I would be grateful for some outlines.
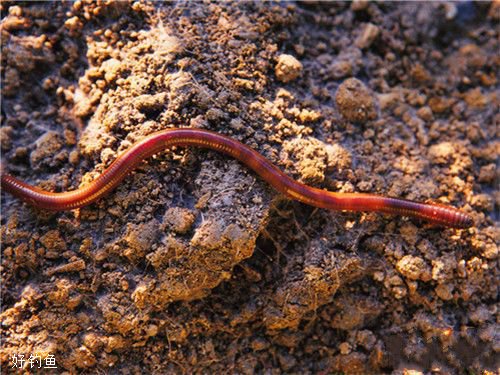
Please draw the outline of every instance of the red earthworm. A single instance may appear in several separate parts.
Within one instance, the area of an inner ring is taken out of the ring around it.
[[[298,182],[289,177],[256,151],[235,140],[213,132],[197,129],[182,128],[164,130],[150,135],[135,144],[128,150],[123,153],[94,181],[77,190],[59,193],[49,192],[23,182],[8,174],[1,174],[1,185],[2,189],[39,208],[57,211],[74,209],[85,206],[103,197],[117,186],[125,177],[145,159],[162,150],[174,146],[194,146],[211,149],[229,155],[238,160],[257,173],[260,177],[286,196],[290,198],[316,207],[334,210],[357,211],[368,211],[416,217],[432,223],[455,228],[467,228],[474,224],[470,216],[452,207],[431,203],[420,203],[407,200],[362,193],[336,193],[311,187]]]

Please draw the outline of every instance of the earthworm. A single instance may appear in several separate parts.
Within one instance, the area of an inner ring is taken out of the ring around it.
[[[58,193],[45,191],[37,187],[28,184],[8,174],[1,174],[1,188],[29,204],[42,209],[57,211],[74,209],[88,205],[109,193],[134,169],[145,159],[160,151],[173,146],[193,146],[210,149],[226,154],[238,160],[258,174],[261,178],[287,197],[316,207],[342,211],[369,211],[382,213],[416,217],[438,225],[456,228],[467,228],[474,224],[470,216],[453,207],[431,203],[423,203],[371,194],[357,193],[338,193],[311,187],[296,181],[285,174],[258,152],[234,139],[206,130],[186,128],[179,128],[160,131],[147,136],[122,154],[94,181],[76,190]]]

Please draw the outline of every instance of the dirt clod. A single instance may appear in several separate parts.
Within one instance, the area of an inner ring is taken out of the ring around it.
[[[397,266],[398,271],[406,277],[412,280],[416,280],[429,281],[431,278],[431,269],[425,262],[422,258],[417,257],[409,255],[406,255],[398,261]]]
[[[164,216],[163,221],[164,225],[168,226],[171,230],[177,233],[182,234],[188,232],[191,228],[196,218],[195,213],[190,210],[179,207],[173,207],[168,209]]]
[[[39,138],[36,142],[36,148],[31,152],[30,157],[31,165],[35,168],[39,168],[45,165],[53,166],[54,164],[55,156],[58,152],[63,146],[62,142],[59,135],[55,132],[47,132]]]
[[[343,117],[349,121],[363,123],[369,120],[376,119],[377,115],[374,96],[368,88],[359,80],[355,78],[349,78],[340,85],[337,91],[335,98],[338,108]]]
[[[301,63],[293,56],[285,54],[281,54],[278,58],[275,70],[276,75],[279,80],[284,83],[287,83],[296,79],[300,76],[303,68]]]

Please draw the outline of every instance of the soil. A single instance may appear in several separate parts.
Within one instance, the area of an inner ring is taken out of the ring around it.
[[[423,201],[433,200],[459,207],[473,216],[476,226],[466,230],[436,228],[411,219],[374,214],[329,212],[284,199],[242,165],[212,151],[176,148],[146,161],[109,196],[86,208],[62,213],[40,212],[2,193],[2,254],[1,363],[4,373],[12,372],[12,356],[55,355],[59,372],[104,373],[394,373],[494,373],[499,366],[498,247],[500,240],[499,144],[499,2],[354,3],[257,3],[75,1],[77,2],[1,2],[2,92],[1,129],[2,169],[53,192],[78,188],[98,176],[122,151],[151,132],[172,127],[197,127],[227,134],[256,149],[294,178],[313,186],[341,192],[370,192]]]

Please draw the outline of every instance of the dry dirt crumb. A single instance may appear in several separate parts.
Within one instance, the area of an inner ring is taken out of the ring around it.
[[[190,230],[196,218],[195,213],[191,210],[180,207],[173,207],[168,209],[164,216],[163,221],[164,225],[169,228],[173,231],[180,234],[184,234]]]
[[[342,82],[337,91],[335,98],[338,108],[343,117],[349,121],[363,123],[369,120],[374,120],[377,116],[376,106],[374,97],[370,90],[359,80],[355,78],[350,78]]]
[[[35,168],[39,168],[44,165],[53,165],[56,154],[60,151],[63,146],[62,142],[59,135],[55,132],[50,131],[46,133],[39,138],[36,142],[36,148],[31,152],[30,157],[31,165]]]
[[[379,36],[380,30],[377,26],[371,23],[367,23],[363,28],[360,35],[358,37],[355,42],[355,45],[359,48],[364,49],[369,48],[374,41]]]
[[[303,67],[301,63],[293,56],[285,54],[281,54],[278,58],[275,70],[276,75],[279,81],[284,82],[282,83],[287,83],[296,79],[301,75]]]
[[[412,280],[421,280],[425,282],[431,280],[431,269],[422,258],[417,257],[409,255],[406,255],[398,261],[397,266],[398,271],[406,277]]]

